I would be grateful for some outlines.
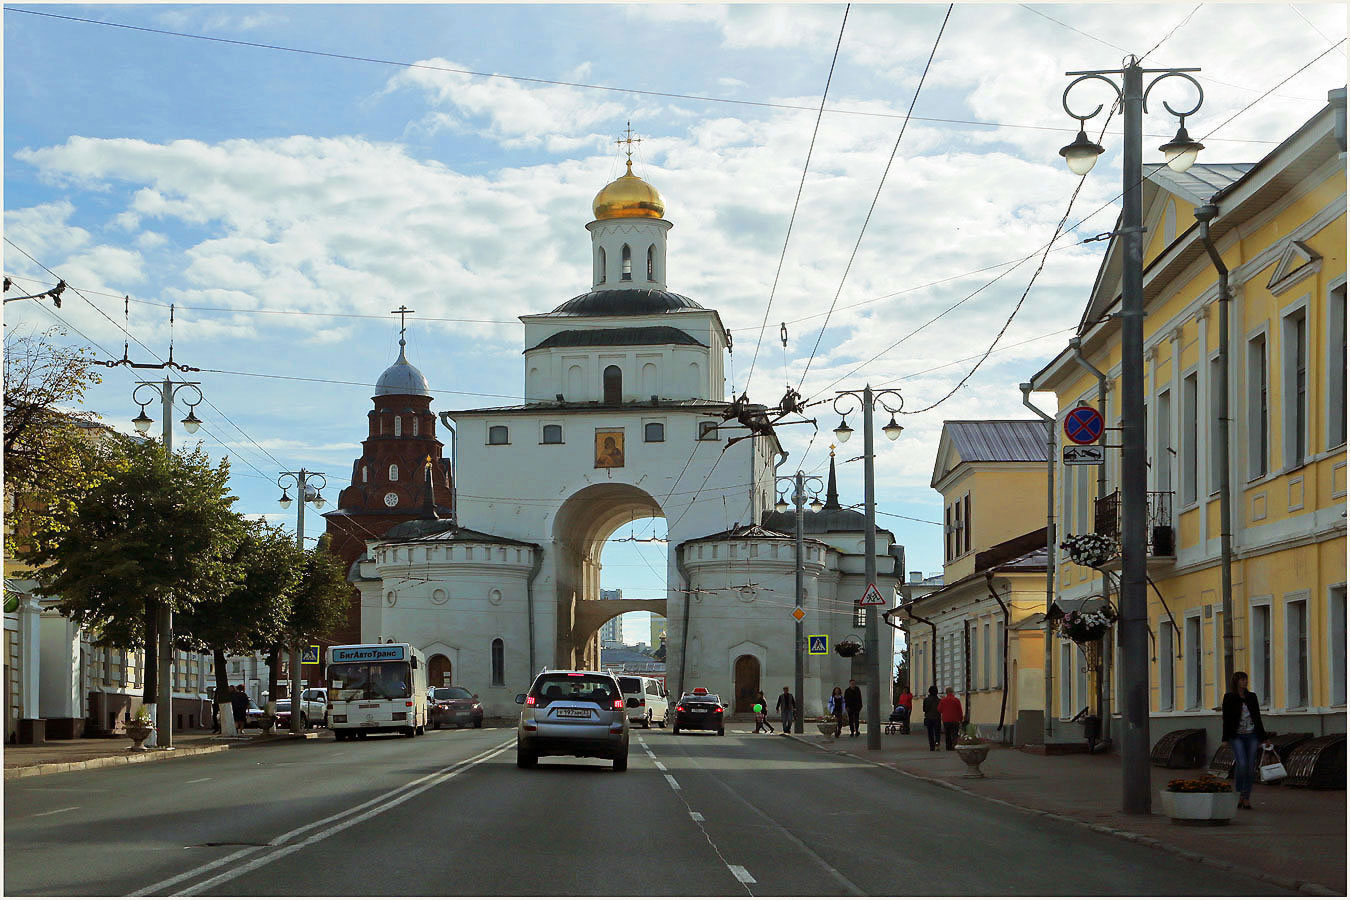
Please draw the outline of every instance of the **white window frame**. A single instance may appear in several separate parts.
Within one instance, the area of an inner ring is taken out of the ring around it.
[[[1070,641],[1060,641],[1059,662],[1060,674],[1059,691],[1060,719],[1064,721],[1071,719],[1074,714],[1072,689],[1074,684],[1070,679],[1071,671],[1074,658],[1074,647]]]
[[[1083,646],[1075,643],[1073,656],[1075,663],[1074,684],[1074,691],[1076,698],[1074,709],[1075,714],[1080,710],[1091,705],[1089,698],[1090,682],[1087,671],[1088,661]]]
[[[1247,476],[1249,481],[1261,479],[1271,472],[1270,445],[1270,346],[1268,322],[1249,333],[1244,344],[1245,405],[1247,444]],[[1252,366],[1253,344],[1259,339],[1263,345],[1263,371],[1258,374],[1262,380],[1266,397],[1266,410],[1262,413],[1257,378]],[[1264,458],[1260,458],[1262,442],[1265,446]]]
[[[1001,617],[997,617],[995,621],[994,634],[995,642],[994,661],[995,667],[992,677],[993,687],[1001,689],[1003,685],[1003,671],[1005,663],[1004,643],[1006,639],[1005,634],[1005,623]]]
[[[1175,711],[1175,637],[1172,621],[1169,616],[1161,616],[1157,624],[1157,655],[1159,698],[1159,710],[1165,712]]]
[[[1284,708],[1289,709],[1305,709],[1311,707],[1312,673],[1310,622],[1310,592],[1305,590],[1285,594],[1283,598],[1284,626]],[[1304,670],[1299,672],[1299,655],[1291,643],[1294,635],[1291,626],[1296,604],[1298,608],[1300,630],[1304,644],[1303,660]],[[1303,695],[1296,698],[1293,693],[1302,675]]]
[[[984,689],[989,689],[998,686],[994,683],[993,672],[993,653],[991,644],[994,638],[992,622],[987,619],[983,622],[982,630],[983,634],[982,675],[981,684]]]
[[[1200,375],[1198,365],[1183,371],[1181,379],[1180,440],[1181,447],[1179,464],[1180,506],[1186,508],[1197,504],[1202,495],[1199,487],[1201,476],[1199,447],[1200,433]]]
[[[1228,690],[1224,682],[1224,663],[1223,626],[1220,617],[1225,614],[1221,603],[1214,603],[1213,608],[1213,645],[1214,659],[1213,707],[1217,708],[1221,706],[1223,694]]]
[[[1327,337],[1324,355],[1326,361],[1324,391],[1326,398],[1326,411],[1324,437],[1324,445],[1326,449],[1345,445],[1346,417],[1347,419],[1345,389],[1341,383],[1346,371],[1347,361],[1339,346],[1345,342],[1347,324],[1346,315],[1346,278],[1342,276],[1329,284],[1326,297],[1327,323],[1325,333]],[[1341,292],[1341,299],[1338,306],[1336,299],[1337,290]]]
[[[1204,673],[1203,628],[1202,609],[1194,608],[1184,612],[1183,651],[1185,694],[1185,709],[1196,710],[1200,709],[1204,701],[1203,684]],[[1194,623],[1194,636],[1190,633]]]
[[[1272,657],[1275,644],[1273,632],[1274,628],[1273,599],[1270,595],[1251,599],[1249,605],[1246,641],[1248,649],[1248,661],[1247,666],[1250,688],[1268,707],[1273,704],[1271,679],[1273,680],[1274,667]],[[1258,641],[1255,627],[1257,620],[1257,611],[1264,607],[1265,623],[1265,647]],[[1258,666],[1258,660],[1264,664]],[[1263,668],[1269,671],[1263,673]]]
[[[1172,385],[1170,382],[1155,393],[1153,408],[1153,457],[1150,472],[1154,492],[1169,492],[1174,490],[1172,475]]]
[[[1218,438],[1221,393],[1227,390],[1227,385],[1221,383],[1219,354],[1215,353],[1208,358],[1207,405],[1207,429],[1209,442],[1208,465],[1208,492],[1210,496],[1217,496],[1220,490],[1223,461],[1219,455],[1220,449]],[[1230,401],[1229,408],[1230,423],[1229,440],[1231,449],[1233,429],[1231,428],[1232,406]],[[1230,371],[1231,369],[1231,350],[1230,352]]]
[[[560,445],[565,444],[565,429],[561,424],[554,422],[541,423],[539,441],[541,445]],[[547,429],[552,427],[558,427],[559,441],[546,441]]]
[[[1311,339],[1310,295],[1306,295],[1280,310],[1281,336],[1281,388],[1282,462],[1285,472],[1304,466],[1311,457],[1311,437],[1314,430],[1311,426],[1312,402],[1311,377],[1313,373],[1309,351]],[[1295,320],[1302,318],[1302,352],[1304,367],[1304,398],[1301,408],[1296,399],[1297,393],[1296,377],[1298,348],[1295,344],[1297,326]],[[1302,441],[1302,453],[1297,452],[1298,430],[1298,415],[1301,410],[1303,416]]]
[[[1345,582],[1327,586],[1327,612],[1328,692],[1327,705],[1335,707],[1343,707],[1347,705],[1346,593],[1348,588]],[[1336,626],[1336,609],[1338,592],[1340,597],[1339,624],[1339,635]]]

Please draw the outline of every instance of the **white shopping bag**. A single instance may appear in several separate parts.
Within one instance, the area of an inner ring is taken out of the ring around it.
[[[1281,780],[1287,777],[1287,771],[1276,753],[1271,749],[1263,749],[1259,771],[1261,783],[1269,783]]]

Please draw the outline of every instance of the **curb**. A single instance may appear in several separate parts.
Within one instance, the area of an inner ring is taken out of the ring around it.
[[[1070,824],[1168,852],[1181,858],[1272,884],[1291,891],[1320,896],[1345,896],[1344,892],[1332,890],[1320,884],[1277,875],[1172,846],[1152,837],[1039,809],[984,795],[959,785],[937,778],[917,774],[904,769],[895,764],[869,760],[846,751],[834,750],[795,734],[788,734],[790,738],[822,751],[893,771],[910,778],[941,787],[989,802],[1053,820]]]
[[[136,764],[175,758],[216,753],[231,749],[227,744],[203,747],[176,749],[168,751],[149,751],[141,753],[106,756],[77,762],[61,763],[49,763],[5,768],[3,778],[5,782],[21,778],[121,765]]]

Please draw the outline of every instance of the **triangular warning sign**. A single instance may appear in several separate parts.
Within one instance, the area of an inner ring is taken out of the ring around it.
[[[870,584],[860,600],[858,605],[869,606],[874,606],[885,605],[885,601],[881,593],[874,584]]]

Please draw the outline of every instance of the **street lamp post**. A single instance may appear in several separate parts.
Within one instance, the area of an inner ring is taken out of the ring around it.
[[[806,483],[814,481],[817,486],[809,504],[813,512],[818,512],[824,507],[817,495],[824,485],[819,477],[806,475],[800,470],[793,476],[779,476],[775,483],[785,481],[793,486],[792,500],[795,507],[795,608],[805,608],[804,568],[804,506],[806,502]],[[796,700],[794,719],[794,732],[798,734],[804,733],[804,683],[803,654],[805,650],[804,620],[803,616],[795,621],[794,658],[794,693]],[[775,505],[776,512],[783,513],[787,511],[788,505],[780,494]]]
[[[1181,119],[1176,137],[1159,148],[1173,171],[1186,172],[1203,146],[1189,137],[1184,120],[1198,111],[1203,101],[1203,89],[1189,73],[1199,69],[1144,69],[1133,55],[1122,69],[1066,72],[1075,79],[1065,88],[1062,102],[1066,112],[1081,123],[1078,139],[1060,150],[1073,173],[1086,176],[1104,149],[1087,139],[1083,125],[1103,109],[1101,105],[1084,117],[1073,112],[1068,105],[1068,92],[1081,81],[1096,80],[1110,84],[1123,108],[1123,204],[1120,234],[1123,250],[1121,307],[1122,355],[1121,577],[1119,638],[1122,694],[1120,706],[1124,725],[1121,744],[1123,807],[1127,814],[1148,814],[1151,810],[1146,571],[1147,467],[1146,457],[1143,342],[1142,119],[1149,91],[1164,79],[1177,76],[1191,83],[1199,95],[1194,107],[1182,113],[1164,101],[1165,110]],[[1157,75],[1145,86],[1145,75]],[[1108,76],[1121,75],[1121,85]]]
[[[287,490],[287,484],[295,485],[300,502],[297,507],[297,545],[303,557],[304,550],[304,513],[307,502],[312,502],[316,509],[322,509],[326,502],[320,491],[327,485],[324,473],[301,470],[281,473],[277,481],[283,492],[278,504],[284,509],[288,509],[292,502]],[[294,735],[303,734],[301,696],[301,647],[299,638],[295,638],[290,649],[290,715],[289,732]],[[319,480],[320,484],[314,486],[309,483],[310,478]]]
[[[881,430],[889,440],[896,441],[903,430],[894,417],[903,407],[903,397],[897,390],[883,389],[875,392],[868,385],[861,391],[838,391],[834,403],[835,411],[841,414],[841,422],[834,432],[840,443],[847,442],[853,431],[846,422],[845,409],[850,398],[861,406],[863,416],[865,529],[865,577],[870,588],[877,580],[875,485],[873,438],[873,409],[878,404],[891,414],[890,422]],[[879,750],[881,746],[881,681],[878,616],[876,605],[867,605],[866,610],[865,649],[864,654],[871,672],[866,678],[868,688],[866,713],[868,721],[867,746],[869,750]],[[887,403],[887,397],[893,397],[897,405]]]
[[[157,393],[162,403],[162,443],[166,456],[172,453],[173,401],[177,392],[186,388],[196,393],[197,401],[189,403],[189,414],[180,421],[189,434],[196,432],[202,423],[195,413],[195,408],[203,399],[198,382],[173,382],[167,377],[161,382],[140,381],[133,390],[133,402],[138,403],[142,409],[132,423],[139,434],[146,434],[154,420],[146,414],[145,408],[153,399],[153,394]],[[172,713],[173,617],[170,597],[159,604],[157,618],[158,645],[156,729],[155,744],[161,749],[172,749]],[[146,395],[148,399],[140,400],[138,395]]]

